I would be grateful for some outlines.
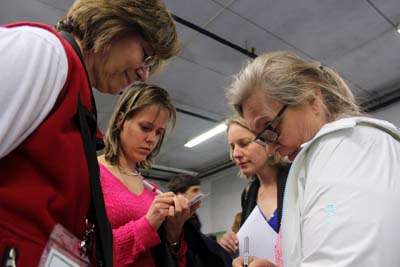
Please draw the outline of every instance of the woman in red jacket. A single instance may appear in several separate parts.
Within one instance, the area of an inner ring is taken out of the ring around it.
[[[97,120],[92,91],[92,86],[103,93],[118,94],[126,87],[137,80],[144,81],[159,68],[163,61],[176,54],[179,46],[174,21],[162,1],[134,0],[76,0],[64,17],[57,24],[56,29],[47,25],[29,22],[13,23],[0,28],[0,77],[1,85],[0,110],[0,168],[2,175],[0,182],[0,252],[5,261],[16,262],[17,266],[37,266],[52,231],[56,225],[60,225],[78,240],[85,241],[83,248],[86,252],[92,251],[92,226],[94,222],[97,261],[101,261],[104,266],[112,266],[112,238],[110,228],[105,215],[101,189],[99,183],[95,149]]]

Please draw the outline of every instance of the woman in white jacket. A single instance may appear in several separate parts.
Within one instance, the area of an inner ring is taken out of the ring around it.
[[[295,55],[285,52],[275,52],[260,56],[246,66],[235,78],[227,95],[230,102],[239,114],[243,116],[253,132],[257,133],[256,142],[265,146],[268,153],[278,153],[294,161],[286,185],[283,208],[281,229],[276,254],[277,265],[288,267],[346,266],[350,267],[379,266],[400,266],[400,253],[398,253],[398,241],[400,237],[400,133],[394,125],[385,121],[368,118],[362,115],[349,88],[336,72],[315,62],[305,61]],[[273,266],[268,261],[250,258],[250,266]]]

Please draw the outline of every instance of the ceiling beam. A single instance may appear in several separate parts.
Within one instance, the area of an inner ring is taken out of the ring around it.
[[[397,89],[389,91],[371,99],[361,103],[361,107],[362,107],[364,111],[369,112],[375,111],[379,109],[383,108],[389,105],[400,101],[400,88],[397,88]]]
[[[207,36],[216,41],[233,49],[241,53],[246,55],[251,58],[255,58],[258,56],[252,51],[250,51],[235,44],[215,34],[208,31],[203,28],[188,21],[184,19],[173,14],[172,13],[173,18],[178,22],[202,34]]]
[[[222,122],[220,121],[215,119],[202,115],[189,111],[188,111],[180,108],[176,108],[176,110],[177,112],[192,116],[198,118],[212,122],[218,123]]]

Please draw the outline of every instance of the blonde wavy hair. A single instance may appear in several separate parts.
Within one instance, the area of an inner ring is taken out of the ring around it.
[[[246,121],[238,114],[234,114],[231,118],[227,119],[225,123],[227,126],[226,133],[228,134],[230,129],[233,124],[235,124],[247,130],[256,136],[248,127]],[[277,166],[277,167],[286,165],[290,163],[290,162],[287,157],[283,157],[278,154],[279,153],[274,153],[274,154],[268,157],[266,163],[267,164],[271,166]],[[243,178],[251,178],[253,177],[248,177],[245,175],[239,170],[239,176]],[[233,152],[231,148],[230,151],[230,157],[233,162]]]
[[[128,88],[126,88],[117,103],[110,120],[109,125],[104,137],[105,146],[104,155],[106,160],[113,165],[119,165],[119,157],[121,153],[121,146],[120,133],[125,121],[131,118],[146,107],[154,104],[159,105],[169,112],[168,121],[172,128],[175,127],[176,121],[176,111],[171,102],[170,97],[167,91],[157,86],[150,84],[140,82],[136,82]],[[136,167],[138,168],[147,169],[151,167],[154,159],[158,154],[165,137],[165,130],[162,134],[154,148],[143,162],[139,162]]]
[[[60,19],[55,27],[59,31],[65,31],[78,36],[81,40],[82,50],[97,52],[107,47],[111,41],[121,38],[131,34],[140,34],[151,46],[155,53],[157,60],[156,64],[150,69],[151,73],[155,73],[160,68],[164,61],[179,53],[180,46],[174,20],[162,0],[76,0],[70,8],[64,17]]]
[[[330,68],[323,66],[318,62],[314,61],[305,61],[293,53],[279,51],[258,56],[253,62],[249,62],[234,78],[232,83],[226,94],[229,102],[234,109],[241,115],[243,115],[243,102],[258,88],[262,88],[266,95],[279,102],[293,106],[305,103],[313,94],[313,90],[317,88],[321,90],[328,121],[332,121],[340,117],[357,116],[361,114],[360,108],[356,103],[354,96],[348,86],[338,74]]]

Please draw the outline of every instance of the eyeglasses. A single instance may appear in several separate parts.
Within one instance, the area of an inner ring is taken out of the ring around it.
[[[277,115],[273,118],[271,122],[267,124],[263,131],[262,131],[256,136],[255,141],[255,142],[259,144],[264,145],[267,143],[273,143],[277,141],[279,137],[279,133],[271,126],[274,124],[279,120],[286,109],[287,109],[288,105],[286,103],[280,110]]]
[[[143,52],[144,58],[142,62],[142,66],[145,70],[150,71],[151,69],[151,67],[153,67],[157,61],[157,59],[155,55],[148,56],[146,52],[144,50]]]

